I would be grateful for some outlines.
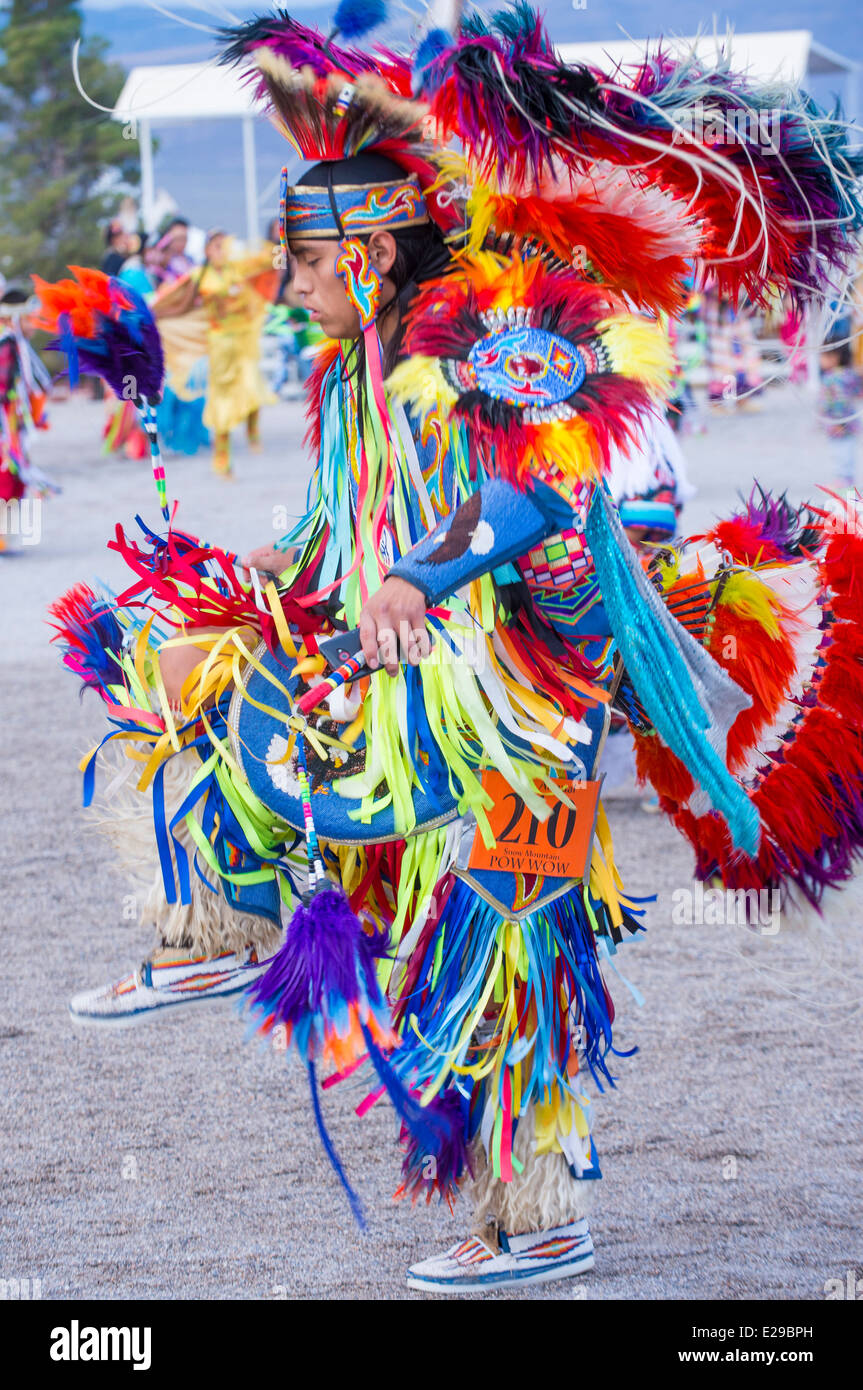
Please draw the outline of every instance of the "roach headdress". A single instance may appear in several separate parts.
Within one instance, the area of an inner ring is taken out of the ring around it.
[[[800,303],[836,295],[854,253],[862,213],[857,191],[862,159],[848,150],[845,124],[792,88],[761,87],[732,71],[725,55],[709,70],[693,51],[676,60],[661,48],[633,68],[609,73],[561,63],[538,15],[521,0],[488,18],[453,7],[446,27],[420,27],[411,56],[376,42],[366,51],[355,42],[388,21],[385,3],[342,0],[328,35],[300,24],[283,11],[227,32],[223,61],[242,64],[277,127],[315,169],[291,186],[284,169],[281,207],[283,235],[340,240],[338,267],[367,337],[374,378],[379,358],[373,326],[380,302],[380,281],[367,253],[368,234],[433,221],[446,232],[456,265],[415,303],[405,346],[411,359],[393,383],[405,400],[469,419],[489,468],[520,479],[535,470],[541,447],[569,472],[603,466],[609,440],[623,442],[639,415],[663,395],[671,359],[651,318],[682,309],[691,272],[714,277],[722,294],[759,301],[778,288]]]

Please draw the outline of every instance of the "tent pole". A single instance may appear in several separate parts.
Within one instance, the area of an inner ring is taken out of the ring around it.
[[[242,117],[244,171],[246,214],[246,237],[250,251],[256,246],[260,238],[258,227],[258,204],[254,130],[254,119],[250,114]]]
[[[155,221],[155,200],[153,154],[151,127],[149,119],[142,117],[139,121],[139,141],[141,176],[141,217],[144,228],[147,232],[153,232]]]

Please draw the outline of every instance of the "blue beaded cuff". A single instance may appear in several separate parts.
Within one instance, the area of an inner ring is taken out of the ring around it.
[[[572,518],[569,510],[562,516],[559,498],[548,488],[526,495],[511,483],[495,479],[484,483],[477,492],[447,517],[393,566],[389,576],[401,578],[422,591],[429,606],[434,606],[477,577],[523,555],[532,545],[561,529],[561,525]],[[548,510],[542,503],[548,493]]]

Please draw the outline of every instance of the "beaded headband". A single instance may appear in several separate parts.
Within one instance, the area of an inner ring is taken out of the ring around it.
[[[380,230],[392,230],[426,223],[429,219],[425,200],[417,180],[411,178],[372,185],[336,185],[320,188],[304,186],[285,187],[284,225],[286,237],[309,237],[339,240]]]
[[[363,331],[372,328],[380,303],[382,280],[372,264],[367,246],[359,237],[377,230],[394,230],[423,224],[429,221],[425,200],[418,181],[413,177],[382,182],[374,185],[336,185],[333,180],[333,164],[326,164],[327,184],[323,187],[287,185],[287,168],[282,169],[279,216],[281,246],[287,255],[289,237],[337,240],[340,249],[335,268],[344,283],[350,301],[357,309]],[[375,351],[379,358],[379,346],[375,335]]]

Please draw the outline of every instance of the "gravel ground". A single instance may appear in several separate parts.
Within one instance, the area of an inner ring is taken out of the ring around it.
[[[471,1224],[466,1204],[450,1213],[392,1203],[398,1168],[391,1117],[381,1105],[361,1122],[351,1113],[360,1096],[345,1085],[325,1095],[330,1129],[367,1206],[369,1233],[359,1236],[317,1141],[303,1071],[242,1042],[242,1027],[226,1002],[113,1036],[71,1028],[66,1009],[73,990],[114,977],[138,962],[151,944],[146,924],[129,920],[129,891],[80,813],[79,756],[103,730],[98,700],[79,701],[41,626],[46,604],[75,579],[121,580],[120,566],[103,547],[117,520],[157,515],[146,465],[102,458],[98,449],[101,408],[79,399],[54,407],[52,434],[40,441],[39,458],[65,490],[44,507],[41,542],[2,559],[4,793],[2,851],[6,963],[0,1025],[0,1091],[3,1113],[0,1279],[39,1278],[47,1298],[402,1298],[405,1266],[458,1238]],[[610,803],[619,861],[632,894],[660,893],[648,916],[649,934],[617,957],[623,972],[647,1001],[641,1009],[613,975],[620,1049],[640,1048],[618,1064],[619,1090],[598,1099],[593,1115],[605,1179],[594,1225],[597,1269],[580,1280],[533,1290],[541,1299],[824,1299],[826,1280],[862,1273],[860,1148],[863,972],[860,881],[828,904],[823,922],[785,917],[776,936],[757,936],[740,927],[673,925],[670,894],[691,885],[691,854],[671,829],[629,797]],[[306,475],[299,408],[283,404],[265,413],[263,454],[237,453],[237,481],[211,481],[206,458],[168,462],[169,493],[182,499],[179,524],[239,550],[288,529],[285,514],[300,510]],[[784,389],[769,394],[759,410],[711,420],[710,432],[686,444],[699,496],[688,509],[686,529],[697,530],[753,476],[799,496],[827,462],[806,398]]]

